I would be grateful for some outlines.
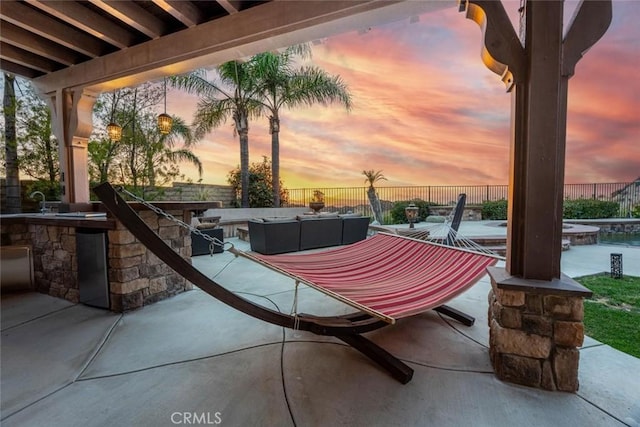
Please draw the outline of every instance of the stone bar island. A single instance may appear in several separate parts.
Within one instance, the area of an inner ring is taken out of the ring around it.
[[[117,220],[107,213],[101,203],[91,203],[73,207],[73,212],[37,214],[17,214],[0,216],[0,230],[2,238],[2,246],[29,247],[33,266],[33,290],[70,301],[104,308],[117,312],[133,310],[191,289],[192,284],[164,264],[143,245]],[[191,260],[191,233],[168,217],[156,214],[140,203],[130,201],[131,206],[151,229],[185,259]],[[155,206],[182,222],[190,223],[193,216],[210,209],[221,208],[221,202],[153,202]]]

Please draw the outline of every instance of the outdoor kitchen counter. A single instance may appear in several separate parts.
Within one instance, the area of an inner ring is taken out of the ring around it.
[[[30,214],[22,214],[0,215],[0,221],[3,226],[4,233],[4,226],[19,224],[29,224],[50,226],[67,227],[81,228],[102,229],[107,230],[116,228],[116,223],[114,219],[107,218],[106,216],[98,217],[86,217],[80,213],[76,216],[70,216],[71,213],[66,216],[61,216],[55,213],[38,214],[34,213]]]
[[[120,312],[138,308],[161,300],[192,288],[191,283],[167,267],[129,232],[122,223],[111,216],[99,202],[74,206],[82,209],[75,212],[53,213],[31,213],[0,215],[2,245],[29,246],[33,257],[34,290],[74,302],[82,302]],[[129,203],[148,226],[187,261],[191,259],[191,234],[171,217],[189,224],[193,215],[199,215],[208,209],[221,208],[221,202],[209,202],[153,202],[154,206],[167,213],[167,217],[159,215],[142,204],[135,202]],[[83,284],[92,284],[99,281],[104,283],[99,292],[90,290]],[[93,296],[98,293],[102,295],[99,303]]]
[[[73,227],[78,228],[115,229],[117,224],[104,209],[99,202],[85,205],[92,210],[73,212],[49,212],[45,214],[37,213],[4,214],[0,216],[0,221],[3,225],[22,224],[35,224],[51,226]],[[165,202],[153,202],[153,205],[165,211],[182,211],[183,215],[180,219],[188,223],[190,222],[192,212],[198,214],[209,209],[218,209],[222,207],[222,202],[217,201],[201,202],[188,201],[186,202],[176,202],[169,201]],[[128,202],[132,209],[138,212],[150,209],[138,202]]]

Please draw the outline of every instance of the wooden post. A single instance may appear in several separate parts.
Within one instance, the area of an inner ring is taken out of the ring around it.
[[[525,41],[520,41],[501,3],[490,0],[461,0],[461,10],[466,12],[466,17],[481,25],[483,32],[482,60],[488,68],[500,75],[508,90],[512,92],[512,123],[508,205],[507,273],[525,279],[549,281],[561,277],[560,264],[565,156],[568,80],[574,73],[576,65],[586,51],[602,37],[611,22],[611,0],[592,0],[579,5],[563,39],[563,0],[527,0],[525,8]]]
[[[507,257],[507,270],[510,274],[527,279],[548,280],[560,277],[560,258],[562,231],[562,213],[565,155],[566,90],[561,90],[561,81],[563,0],[528,2],[526,14],[525,76],[515,87],[513,116],[514,130],[511,147],[511,163],[508,208],[509,217]]]
[[[44,96],[51,110],[53,131],[59,144],[62,193],[63,202],[70,203],[89,203],[89,196],[88,153],[87,148],[89,136],[93,130],[92,115],[92,110],[97,98],[97,93],[79,89],[62,89]]]
[[[611,0],[593,0],[579,5],[566,35],[563,40],[563,0],[527,0],[525,8],[525,36],[524,45],[517,37],[501,3],[488,0],[467,0],[460,3],[468,18],[481,25],[484,37],[482,58],[488,68],[500,75],[512,94],[512,118],[508,205],[507,268],[489,268],[492,287],[489,299],[490,355],[496,375],[503,380],[538,388],[575,392],[578,388],[579,346],[583,343],[584,332],[582,299],[591,295],[590,291],[561,273],[561,253],[568,83],[580,58],[606,31],[611,21]]]

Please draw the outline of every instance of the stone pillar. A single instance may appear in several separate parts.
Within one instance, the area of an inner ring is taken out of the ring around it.
[[[116,220],[116,229],[108,231],[109,247],[109,272],[111,311],[123,312],[139,308],[191,289],[193,285],[166,265],[133,236],[127,228],[120,222]],[[186,259],[191,260],[191,237],[189,231],[181,227],[176,223],[165,218],[160,218],[152,211],[142,211],[138,213],[149,227],[170,244],[173,249]],[[177,218],[182,217],[185,213],[181,210],[167,212]]]
[[[527,286],[525,281],[509,275],[502,268],[490,268],[492,289],[489,295],[490,356],[493,367],[499,379],[524,385],[551,390],[574,392],[578,390],[578,372],[579,352],[577,348],[582,345],[584,337],[583,312],[583,294],[571,279],[565,276],[552,286],[542,287]]]

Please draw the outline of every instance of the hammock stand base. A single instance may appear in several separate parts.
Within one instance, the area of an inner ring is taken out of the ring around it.
[[[463,312],[449,306],[445,305],[438,306],[440,307],[435,307],[433,310],[439,313],[447,316],[467,326],[472,326],[475,322],[475,318]]]
[[[360,352],[384,369],[395,379],[404,385],[412,379],[413,369],[378,345],[360,335],[386,326],[390,324],[367,313],[358,312],[347,315],[326,317],[303,314],[294,316],[269,309],[236,295],[202,273],[164,242],[137,214],[109,183],[105,182],[92,189],[105,206],[142,244],[176,272],[208,294],[231,307],[253,317],[278,326],[307,331],[319,335],[336,337]],[[473,325],[474,318],[447,306],[442,305],[433,309],[453,318],[468,326]]]

